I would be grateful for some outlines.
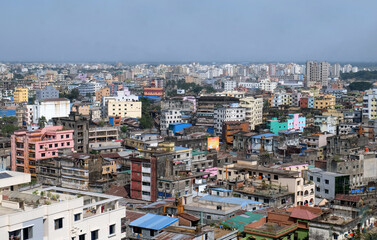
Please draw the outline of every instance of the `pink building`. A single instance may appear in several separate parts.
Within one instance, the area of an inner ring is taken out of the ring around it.
[[[36,160],[45,159],[56,157],[59,149],[69,149],[74,150],[73,130],[63,130],[63,126],[50,126],[52,127],[47,127],[30,132],[26,130],[21,130],[15,131],[11,138],[11,167],[13,171],[25,172],[26,173],[31,173],[32,177],[36,177]]]

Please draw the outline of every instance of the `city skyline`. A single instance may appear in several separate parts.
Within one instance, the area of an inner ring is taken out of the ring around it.
[[[357,5],[352,1],[325,1],[305,2],[292,0],[283,2],[265,1],[215,1],[192,1],[188,2],[176,1],[113,1],[110,5],[97,1],[64,2],[44,1],[27,1],[2,3],[0,15],[3,37],[0,41],[0,61],[12,62],[110,62],[143,63],[172,62],[176,63],[189,62],[252,62],[303,62],[310,60],[337,62],[377,62],[374,52],[377,36],[374,32],[377,18],[372,12],[376,1],[367,1],[362,5]]]

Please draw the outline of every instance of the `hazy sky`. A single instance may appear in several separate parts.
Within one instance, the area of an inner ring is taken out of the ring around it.
[[[251,62],[264,61],[304,61],[308,59],[334,61],[377,61],[377,0],[220,0],[100,0],[48,0],[44,1],[34,0],[1,0],[0,5],[0,61],[123,61],[127,62],[218,61],[247,61]]]

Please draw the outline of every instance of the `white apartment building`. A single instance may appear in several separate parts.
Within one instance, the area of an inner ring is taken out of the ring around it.
[[[180,110],[178,109],[172,109],[170,110],[162,110],[161,113],[160,124],[160,128],[161,134],[165,134],[166,136],[169,126],[169,124],[173,123],[184,122],[186,121],[182,121],[182,114]]]
[[[224,82],[223,80],[224,86],[224,90],[227,91],[231,91],[235,89],[236,87],[237,89],[237,82],[233,80],[225,80]]]
[[[271,80],[269,79],[263,79],[261,80],[260,81],[260,89],[261,89],[268,92],[274,92],[274,91],[276,88],[278,83],[276,82],[271,82]]]
[[[73,190],[56,187],[51,187],[47,188],[33,189],[21,192],[5,190],[1,193],[0,222],[0,234],[5,239],[24,239],[47,240],[52,239],[56,240],[107,239],[120,239],[126,235],[121,230],[121,219],[125,217],[126,212],[125,207],[119,206],[120,197],[96,193]]]
[[[263,115],[263,98],[246,97],[241,99],[240,100],[240,107],[246,108],[245,109],[245,120],[249,122],[250,124],[250,129],[253,130],[255,129],[255,126],[263,123],[262,119]]]
[[[377,89],[371,89],[366,91],[363,97],[363,111],[362,109],[363,118],[368,118],[369,120],[376,119],[377,117]]]
[[[291,105],[292,101],[291,93],[275,93],[272,100],[272,107],[277,107],[281,105]]]
[[[237,85],[240,87],[243,87],[249,89],[256,89],[260,88],[260,83],[256,82],[241,82]]]
[[[141,118],[142,107],[142,103],[139,100],[138,96],[134,95],[130,95],[128,89],[125,89],[125,91],[117,91],[117,96],[107,97],[103,97],[102,105],[104,117],[117,116],[119,116],[123,118],[125,117],[136,118]]]
[[[328,78],[330,74],[330,64],[326,62],[320,62],[320,63],[312,61],[308,61],[306,64],[306,85],[307,87],[311,87],[316,84],[319,83],[323,86],[327,86],[328,84]]]
[[[243,107],[239,107],[238,104],[234,103],[235,104],[232,104],[228,107],[223,107],[216,109],[215,108],[214,114],[215,132],[216,136],[222,136],[222,131],[223,123],[227,121],[241,121],[245,120],[246,115],[245,113],[246,109]]]
[[[25,114],[24,119],[26,123],[26,125],[30,125],[34,123],[38,123],[39,117],[40,119],[43,115],[46,119],[46,121],[50,121],[52,118],[63,117],[68,117],[70,112],[70,101],[67,99],[62,98],[59,98],[55,99],[46,99],[41,101],[37,101],[36,104],[32,105],[26,105]]]

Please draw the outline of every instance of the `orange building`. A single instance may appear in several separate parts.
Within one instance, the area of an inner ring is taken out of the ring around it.
[[[104,97],[106,97],[110,96],[110,89],[109,87],[105,87],[101,89],[96,92],[96,101],[102,101],[103,96]]]
[[[144,95],[147,96],[156,96],[163,97],[163,88],[144,88]]]
[[[223,127],[223,132],[222,130],[223,136],[223,141],[224,141],[228,144],[233,144],[234,134],[238,133],[239,132],[250,132],[250,127],[249,122],[241,121],[226,121],[228,122],[224,122]]]

